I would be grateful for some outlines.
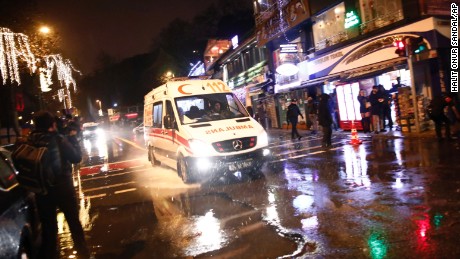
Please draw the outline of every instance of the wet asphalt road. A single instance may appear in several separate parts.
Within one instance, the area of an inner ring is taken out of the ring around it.
[[[360,134],[361,145],[351,146],[348,134],[334,134],[332,150],[323,150],[320,146],[320,136],[310,136],[294,141],[287,139],[285,134],[274,133],[269,143],[274,157],[262,168],[263,176],[257,179],[234,175],[190,185],[183,184],[175,170],[160,166],[152,167],[148,162],[142,138],[129,133],[114,132],[106,134],[104,140],[93,140],[81,168],[79,177],[75,178],[81,198],[81,218],[84,223],[89,245],[95,258],[283,258],[458,258],[460,254],[459,240],[460,228],[460,150],[458,142],[438,143],[431,138],[415,139],[377,138]],[[66,225],[62,224],[61,230],[62,258],[72,258],[70,237]]]

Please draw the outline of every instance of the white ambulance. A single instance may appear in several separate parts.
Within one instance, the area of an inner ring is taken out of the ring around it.
[[[242,104],[223,81],[214,79],[206,79],[176,78],[154,89],[145,96],[144,103],[144,136],[148,150],[148,158],[152,165],[163,164],[172,168],[176,168],[180,177],[187,183],[203,179],[208,179],[227,174],[246,173],[256,177],[260,172],[260,168],[270,154],[268,147],[268,136],[262,126],[250,116]]]

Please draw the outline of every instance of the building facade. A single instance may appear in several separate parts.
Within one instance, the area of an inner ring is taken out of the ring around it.
[[[257,45],[268,48],[270,66],[275,72],[275,101],[280,128],[285,120],[285,111],[291,99],[298,99],[301,110],[305,113],[304,102],[309,97],[315,98],[321,93],[332,93],[337,104],[340,126],[344,129],[350,129],[352,124],[360,127],[361,118],[357,97],[359,90],[365,90],[369,94],[373,85],[382,85],[392,96],[392,118],[403,131],[421,131],[429,126],[424,107],[434,94],[450,90],[446,86],[450,80],[448,47],[450,43],[450,24],[447,19],[450,14],[450,2],[438,0],[411,1],[393,0],[357,0],[335,1],[328,0],[318,1],[296,0],[254,0]],[[426,47],[419,53],[414,53],[409,46],[407,56],[396,52],[395,43],[401,42],[406,45],[418,40]]]

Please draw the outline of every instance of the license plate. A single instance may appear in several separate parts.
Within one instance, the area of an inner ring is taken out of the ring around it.
[[[229,164],[229,170],[234,171],[250,167],[252,166],[252,159],[247,160],[241,161],[240,161]]]

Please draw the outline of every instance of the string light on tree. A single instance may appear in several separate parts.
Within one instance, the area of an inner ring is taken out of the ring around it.
[[[56,68],[57,76],[61,86],[64,87],[63,91],[59,92],[59,100],[65,104],[66,100],[65,96],[67,95],[68,99],[68,106],[72,108],[72,100],[69,88],[73,85],[73,91],[76,92],[76,82],[72,75],[74,71],[80,74],[82,73],[75,69],[71,63],[68,59],[64,60],[60,54],[51,55],[45,56],[44,61],[45,59],[46,65],[46,77],[50,79],[55,68]]]
[[[36,59],[30,49],[29,41],[27,36],[21,33],[13,33],[9,28],[0,27],[0,73],[3,80],[3,84],[6,84],[8,79],[9,79],[11,83],[16,82],[21,85],[19,74],[18,60],[21,59],[26,62],[28,67],[31,71],[31,73],[34,73],[36,69]]]

